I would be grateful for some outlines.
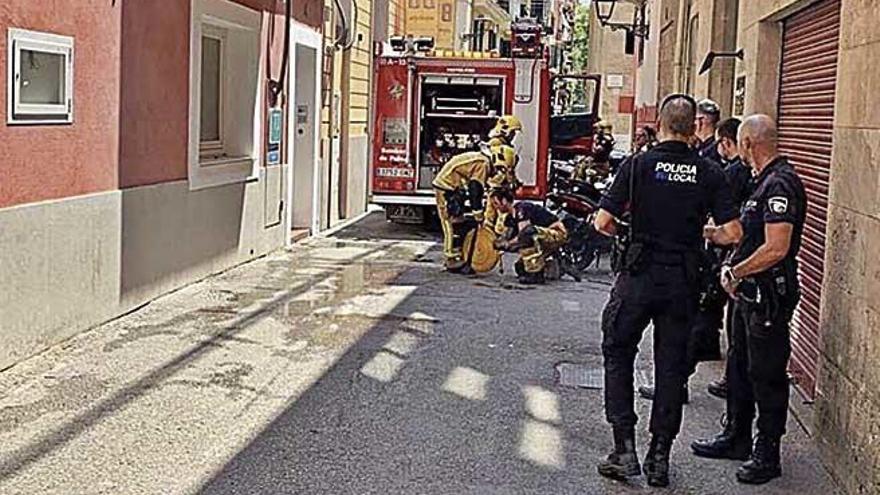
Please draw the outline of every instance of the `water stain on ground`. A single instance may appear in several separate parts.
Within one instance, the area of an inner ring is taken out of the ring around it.
[[[0,408],[0,433],[4,433],[37,420],[50,413],[69,411],[75,411],[99,399],[107,389],[107,383],[90,375],[75,375],[46,380],[41,383],[43,390],[33,389],[39,396],[36,400],[27,403],[8,406]]]

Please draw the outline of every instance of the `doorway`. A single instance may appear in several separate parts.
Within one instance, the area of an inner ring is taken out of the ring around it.
[[[289,112],[288,128],[291,134],[291,145],[288,151],[290,167],[289,200],[290,205],[289,220],[290,229],[289,244],[306,236],[314,234],[319,230],[319,215],[317,206],[320,202],[318,145],[319,129],[318,86],[320,65],[319,61],[320,35],[315,31],[294,26],[293,33],[294,46],[290,86],[292,90],[292,105]]]

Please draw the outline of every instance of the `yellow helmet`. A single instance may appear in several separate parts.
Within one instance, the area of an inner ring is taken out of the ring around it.
[[[604,120],[602,120],[595,124],[595,125],[598,130],[600,130],[610,132],[613,130],[613,126],[610,121]]]
[[[490,131],[489,136],[491,138],[503,138],[511,141],[517,132],[522,131],[523,127],[522,122],[516,117],[512,115],[505,115],[499,118],[494,128]]]
[[[508,171],[515,169],[517,162],[517,156],[514,148],[505,144],[495,144],[494,146],[490,145],[491,158],[493,167],[503,169]]]

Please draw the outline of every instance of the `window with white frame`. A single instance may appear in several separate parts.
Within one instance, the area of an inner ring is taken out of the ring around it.
[[[49,123],[71,123],[73,119],[73,65],[74,41],[71,37],[11,28],[8,32],[8,48],[7,119],[8,123],[40,124]]]
[[[189,171],[190,187],[194,189],[237,182],[253,177],[260,157],[261,132],[260,77],[260,32],[262,21],[261,13],[228,0],[192,0]]]

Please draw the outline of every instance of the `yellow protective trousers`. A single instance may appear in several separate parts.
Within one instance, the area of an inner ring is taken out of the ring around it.
[[[463,266],[465,262],[462,255],[461,243],[456,243],[455,234],[452,221],[447,209],[446,192],[440,189],[435,189],[435,194],[438,216],[441,225],[443,236],[443,252],[446,268],[459,268]]]
[[[520,250],[519,253],[525,271],[529,273],[538,273],[544,270],[546,262],[546,257],[554,252],[568,241],[568,235],[564,230],[555,228],[549,228],[534,226],[537,232],[534,236],[534,245]]]

